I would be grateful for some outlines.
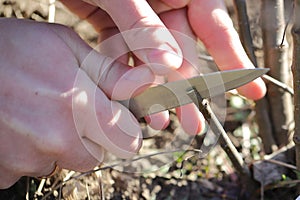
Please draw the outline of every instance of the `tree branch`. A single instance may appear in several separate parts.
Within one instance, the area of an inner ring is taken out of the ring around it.
[[[220,144],[223,149],[227,154],[236,170],[241,174],[244,175],[250,176],[250,173],[248,168],[245,164],[241,156],[233,144],[223,128],[216,116],[211,109],[207,100],[203,99],[196,89],[192,89],[187,93],[199,109],[208,123],[211,129],[215,134],[220,136],[219,140]]]

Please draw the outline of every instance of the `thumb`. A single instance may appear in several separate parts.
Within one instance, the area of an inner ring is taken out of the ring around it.
[[[104,148],[107,151],[121,158],[130,158],[138,151],[141,146],[142,140],[142,136],[140,127],[137,121],[125,107],[114,101],[109,100],[105,94],[98,88],[83,70],[79,69],[74,84],[74,92],[72,98],[72,109],[75,127],[82,143],[90,154],[94,156],[94,158],[99,160],[99,146]]]
[[[153,84],[155,77],[151,70],[147,66],[131,67],[114,60],[112,58],[104,56],[92,50],[90,52],[82,62],[81,65],[81,69],[85,71],[92,81],[100,87],[110,99],[115,100],[125,100],[130,98],[140,93]]]
[[[72,97],[72,108],[74,121],[76,129],[83,143],[87,149],[92,155],[98,153],[99,146],[121,158],[127,158],[132,156],[140,149],[142,136],[140,127],[137,121],[125,107],[117,102],[110,100],[113,99],[118,100],[130,98],[138,90],[142,90],[153,82],[154,76],[149,68],[144,66],[137,68],[132,68],[116,61],[97,52],[90,47],[74,32],[70,29],[57,25],[52,25],[55,27],[53,30],[71,50],[78,61],[79,68],[77,70],[74,86],[74,93]],[[100,155],[94,155],[97,160]],[[120,90],[118,87],[122,87]]]
[[[132,68],[126,65],[122,64],[96,52],[90,49],[90,53],[86,55],[86,58],[82,60],[81,67],[78,71],[74,86],[79,89],[78,95],[73,98],[73,114],[77,130],[83,139],[83,143],[92,155],[95,152],[93,143],[101,146],[106,150],[122,158],[130,158],[138,151],[141,146],[142,140],[142,133],[138,122],[130,112],[124,106],[117,102],[110,99],[119,100],[127,99],[139,92],[152,83],[154,77],[151,71],[146,67]],[[81,96],[85,91],[86,101],[82,102]]]
[[[70,48],[74,55],[77,59],[81,69],[83,70],[94,83],[96,85],[101,88],[104,93],[113,100],[123,100],[131,98],[134,95],[136,95],[141,92],[145,89],[149,87],[154,81],[155,77],[151,70],[147,66],[143,65],[134,68],[124,64],[117,61],[117,57],[113,59],[102,54],[93,49],[82,40],[75,32],[70,29],[63,26],[53,24],[53,29],[66,45]]]

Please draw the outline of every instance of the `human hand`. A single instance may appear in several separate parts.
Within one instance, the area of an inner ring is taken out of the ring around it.
[[[198,66],[195,42],[190,42],[190,40],[196,41],[197,36],[203,42],[209,52],[213,57],[220,70],[225,70],[247,68],[254,68],[243,48],[229,16],[226,11],[223,0],[212,0],[208,1],[200,0],[185,1],[179,0],[150,0],[146,1],[132,0],[89,0],[89,2],[97,6],[90,5],[80,0],[62,0],[63,3],[82,18],[87,19],[95,28],[100,34],[99,41],[101,42],[114,35],[120,32],[122,33],[134,29],[142,29],[145,31],[133,31],[133,34],[122,38],[118,37],[113,42],[108,45],[102,45],[101,51],[104,51],[113,58],[121,52],[128,52],[133,49],[136,65],[143,63],[150,65],[153,71],[156,75],[166,75],[169,81],[191,77],[202,71]],[[195,134],[201,131],[204,127],[204,120],[202,115],[194,105],[190,104],[177,109],[177,113],[183,127],[188,133]],[[265,85],[261,79],[256,80],[238,89],[241,94],[248,98],[256,100],[264,96],[266,89]],[[168,113],[164,112],[147,118],[146,119],[152,127],[158,129],[166,127],[168,123]],[[143,49],[135,51],[140,44],[140,48],[148,46],[142,42],[136,45],[137,41],[149,42],[156,51],[154,59],[147,59],[148,49]],[[118,60],[125,63],[129,62],[127,56],[122,56]],[[174,40],[170,33],[170,32],[174,35]],[[163,47],[166,51],[160,51]],[[166,31],[165,27],[170,30]]]
[[[56,165],[63,168],[79,171],[90,170],[103,160],[104,153],[108,151],[122,158],[129,158],[138,151],[141,145],[141,131],[137,121],[126,108],[110,99],[118,100],[124,98],[129,98],[119,90],[113,90],[115,84],[125,85],[128,92],[133,89],[148,87],[153,81],[154,77],[151,71],[146,67],[135,68],[113,61],[109,58],[94,51],[79,38],[72,30],[60,25],[40,23],[31,21],[1,18],[0,23],[1,36],[0,41],[0,46],[5,48],[0,48],[0,75],[1,79],[0,96],[0,126],[1,130],[0,137],[0,188],[9,187],[22,176],[29,176],[40,177],[51,173]]]

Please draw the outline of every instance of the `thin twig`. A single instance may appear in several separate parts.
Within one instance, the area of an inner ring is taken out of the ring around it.
[[[100,200],[105,200],[104,192],[104,188],[102,180],[102,172],[100,171],[96,172],[95,173],[95,174],[98,180],[99,186],[99,194]]]
[[[70,171],[63,180],[63,182],[61,183],[57,183],[61,180],[57,179],[56,179],[54,183],[53,183],[51,188],[49,192],[45,194],[41,200],[46,200],[47,198],[48,197],[56,190],[59,188],[61,188],[64,184],[65,181],[71,180],[71,177],[77,172],[71,171]],[[61,191],[60,189],[59,194],[61,197]]]
[[[261,182],[260,189],[261,200],[264,200],[264,192],[265,194],[264,187],[264,186]]]
[[[73,171],[72,170],[72,175],[65,177],[61,183],[51,188],[51,191],[46,194],[45,195],[41,200],[46,200],[53,192],[59,188],[61,188],[68,182],[74,179],[77,179],[84,176],[94,173],[98,171],[102,171],[104,170],[111,169],[117,166],[125,166],[133,162],[143,159],[149,158],[154,156],[172,153],[176,153],[181,152],[185,153],[190,152],[200,153],[203,151],[196,149],[189,149],[185,150],[181,149],[176,149],[178,150],[166,151],[158,152],[150,154],[144,155],[145,156],[140,156],[134,159],[117,162],[117,163],[95,169],[83,173],[77,174],[79,175],[74,176],[75,172]]]
[[[269,162],[280,166],[282,166],[290,169],[299,171],[296,166],[290,164],[284,163],[284,162],[272,159],[267,159],[263,161]]]
[[[29,200],[29,199],[30,193],[29,195],[30,191],[30,177],[26,177],[26,192],[25,199],[28,200]]]
[[[294,92],[293,88],[273,77],[269,75],[266,75],[266,74],[262,76],[264,79],[277,86],[287,92],[293,96],[294,94]],[[199,55],[199,58],[205,60],[205,61],[209,61],[214,62],[214,60],[211,56],[205,55]]]
[[[252,62],[255,66],[257,66],[257,62],[253,47],[252,36],[250,30],[249,21],[247,13],[247,9],[246,2],[245,0],[234,0],[235,9],[237,14],[239,26],[240,29],[239,30],[240,37],[246,52]]]
[[[220,144],[225,152],[226,152],[236,170],[242,175],[250,176],[250,174],[249,170],[246,166],[241,156],[237,150],[234,146],[230,139],[223,128],[216,116],[212,111],[207,101],[203,99],[196,89],[193,88],[187,93],[193,101],[198,107],[200,111],[203,115],[206,120],[209,124],[212,131],[216,134],[220,136]]]
[[[266,75],[266,74],[262,76],[262,78],[277,86],[290,94],[291,95],[293,96],[294,94],[294,89],[286,84],[276,79],[269,75]]]
[[[281,181],[277,183],[271,185],[267,185],[263,188],[266,190],[270,190],[278,188],[285,187],[289,185],[296,185],[300,183],[300,180],[283,180],[285,181]]]
[[[90,200],[90,196],[88,186],[88,184],[86,182],[85,187],[86,187],[87,199]]]
[[[291,20],[292,20],[292,19],[294,15],[295,5],[294,1],[293,0],[292,5],[291,11],[286,24],[284,30],[282,38],[280,45],[281,48],[285,45],[283,44],[286,36],[286,32]]]
[[[220,123],[216,116],[213,112],[209,105],[209,103],[205,100],[204,100],[196,89],[192,88],[189,92],[188,90],[187,93],[193,101],[198,107],[200,111],[201,112],[208,123],[213,133],[219,136],[219,141],[220,145],[226,153],[230,160],[231,160],[232,164],[236,170],[240,175],[241,180],[243,184],[244,190],[248,192],[244,194],[250,198],[250,197],[257,188],[257,183],[252,179],[250,171],[243,159],[233,144]]]
[[[293,96],[294,94],[294,92],[293,88],[290,87],[286,84],[268,75],[263,75],[262,77],[266,80],[282,89],[287,92]]]
[[[35,193],[36,195],[41,196],[42,195],[42,191],[44,187],[46,180],[46,178],[43,178],[41,181],[37,190]]]
[[[183,175],[183,171],[184,163],[193,157],[197,156],[196,155],[193,155],[189,156],[187,158],[183,159],[179,168],[180,172],[180,177],[184,176]]]
[[[48,22],[50,23],[54,23],[55,21],[55,10],[56,12],[55,1],[57,0],[49,0],[49,5],[48,18]]]

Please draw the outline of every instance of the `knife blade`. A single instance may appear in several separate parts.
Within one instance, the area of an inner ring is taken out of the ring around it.
[[[187,94],[192,88],[198,91],[202,98],[207,98],[216,96],[241,86],[261,76],[266,73],[268,69],[255,68],[257,69],[242,69],[216,72],[205,74],[191,78],[167,83],[146,89],[144,92],[139,95],[124,101],[120,101],[120,103],[127,107],[134,115],[137,119],[145,116],[191,103],[194,101]]]

